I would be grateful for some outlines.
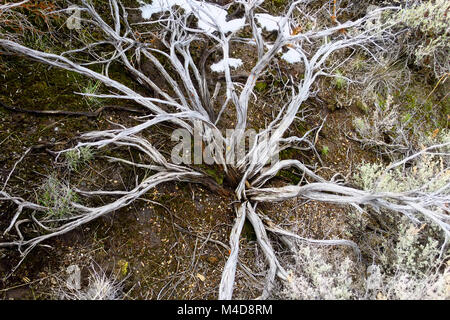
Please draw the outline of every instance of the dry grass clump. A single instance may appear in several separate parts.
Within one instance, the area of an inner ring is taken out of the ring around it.
[[[80,287],[76,287],[69,285],[65,282],[60,285],[55,295],[60,299],[65,300],[119,300],[123,298],[123,281],[118,281],[115,275],[107,276],[105,272],[99,268],[94,268],[92,265],[90,269],[89,284],[84,288]]]
[[[365,266],[343,251],[328,247],[323,247],[305,244],[299,245],[294,261],[290,268],[290,280],[288,284],[278,290],[275,297],[283,299],[331,300],[344,299],[361,299],[378,300],[382,299],[397,300],[426,299],[450,299],[450,270],[449,251],[441,253],[437,240],[425,233],[423,228],[418,228],[406,220],[402,220],[399,227],[397,239],[393,247],[391,242],[385,239],[379,246],[383,248],[371,257],[373,262]]]

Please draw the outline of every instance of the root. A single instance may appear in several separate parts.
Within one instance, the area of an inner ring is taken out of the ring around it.
[[[236,268],[238,260],[239,244],[240,235],[242,231],[247,214],[247,202],[245,202],[236,207],[236,219],[230,234],[230,254],[228,259],[224,267],[222,274],[219,290],[219,300],[231,300],[232,297],[235,279]]]

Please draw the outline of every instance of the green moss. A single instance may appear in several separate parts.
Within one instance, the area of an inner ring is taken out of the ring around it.
[[[433,130],[433,128],[438,127],[444,128],[448,127],[448,116],[450,113],[450,98],[446,98],[437,100],[435,96],[426,94],[430,89],[424,89],[412,88],[405,93],[404,95],[399,97],[399,100],[403,111],[402,116],[402,121],[411,119],[411,126],[415,125],[419,125],[426,130]],[[410,116],[414,114],[414,117]]]
[[[222,185],[224,180],[224,173],[213,168],[208,168],[205,170],[207,174],[211,176],[219,185]]]
[[[125,260],[122,259],[118,261],[118,266],[120,269],[120,274],[123,278],[124,277],[128,274],[129,270],[129,262]]]
[[[296,150],[292,148],[288,148],[286,149],[281,151],[279,154],[281,160],[292,159],[293,159],[295,154]]]
[[[356,103],[356,105],[362,112],[367,113],[368,113],[369,109],[369,108],[366,103],[360,100],[359,99]]]
[[[51,52],[51,49],[53,46],[46,35],[40,35],[33,33],[31,34],[27,34],[24,38],[24,45],[33,49],[45,52]]]
[[[267,87],[267,83],[265,82],[257,82],[255,85],[255,90],[259,92],[261,92],[265,91]]]
[[[297,124],[297,128],[299,136],[303,136],[308,130],[304,123],[301,123],[301,122]]]
[[[257,239],[256,234],[253,227],[251,223],[246,219],[242,230],[242,236],[248,240],[249,241],[256,241]]]
[[[294,174],[293,170],[280,170],[277,176],[280,176],[289,179],[292,184],[298,184],[301,180],[301,178],[295,174]]]

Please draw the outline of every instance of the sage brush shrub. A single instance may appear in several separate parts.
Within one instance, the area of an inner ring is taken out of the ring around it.
[[[82,147],[78,149],[73,149],[66,152],[65,155],[66,160],[68,168],[74,171],[77,171],[82,165],[87,163],[91,161],[94,157],[94,153],[91,147],[89,146],[85,146],[87,147]]]
[[[354,176],[354,180],[366,190],[377,192],[404,192],[420,188],[430,192],[438,190],[450,183],[450,170],[446,170],[444,174],[438,175],[443,165],[443,159],[434,159],[431,156],[423,155],[421,160],[416,163],[413,167],[405,170],[401,168],[396,168],[386,172],[386,166],[375,163],[365,163],[359,166],[358,171]]]
[[[439,242],[435,239],[422,227],[416,227],[406,220],[402,220],[399,226],[399,231],[397,243],[392,251],[387,249],[378,258],[379,264],[373,264],[368,269],[368,277],[366,283],[367,297],[375,299],[398,299],[402,300],[421,299],[450,299],[450,265],[448,259],[449,255],[449,251],[440,252],[439,246]]]
[[[48,208],[46,212],[46,218],[51,219],[57,219],[66,218],[74,213],[75,210],[71,203],[78,201],[78,197],[76,193],[67,185],[62,182],[55,176],[51,174],[47,179],[41,187],[41,189],[37,196],[39,204]]]
[[[290,266],[290,278],[287,284],[276,294],[276,298],[289,299],[327,300],[332,299],[390,299],[394,300],[427,299],[450,299],[450,271],[449,252],[441,254],[437,240],[427,234],[425,230],[416,227],[410,222],[404,219],[400,223],[396,242],[392,250],[390,241],[386,238],[379,244],[383,249],[381,254],[368,257],[374,262],[366,267],[352,256],[347,255],[343,252],[329,247],[321,247],[305,244],[299,245],[294,264]]]
[[[430,237],[428,237],[425,244],[419,244],[419,238],[420,228],[417,228],[404,222],[400,224],[399,233],[399,240],[395,248],[395,259],[393,263],[394,270],[406,272],[412,274],[427,274],[428,271],[433,262],[439,255],[438,241]]]
[[[446,0],[436,0],[434,1],[418,1],[413,6],[405,8],[391,17],[393,21],[407,28],[406,36],[402,35],[402,37],[406,52],[412,52],[412,59],[415,64],[427,68],[432,68],[436,76],[440,77],[450,72],[450,63],[448,57],[450,53],[450,16],[448,13],[450,9],[450,2]]]
[[[390,192],[404,192],[419,189],[426,192],[433,192],[444,188],[444,193],[449,194],[448,187],[446,191],[444,187],[450,183],[450,169],[447,168],[449,160],[445,153],[448,153],[448,146],[442,148],[441,152],[442,156],[436,155],[430,155],[425,153],[414,159],[412,165],[406,168],[402,167],[397,167],[391,170],[386,171],[387,166],[375,163],[363,163],[358,167],[354,176],[354,182],[364,189],[369,191]],[[450,141],[449,131],[443,130],[441,134],[433,138],[428,136],[421,141],[424,143],[437,143],[444,144]]]
[[[305,244],[298,246],[298,250],[295,256],[295,264],[291,266],[290,277],[288,283],[280,293],[281,298],[286,299],[312,300],[325,299],[355,299],[359,297],[357,285],[352,278],[356,264],[348,257],[343,257],[327,248],[312,246]]]
[[[374,98],[374,106],[373,110],[368,116],[362,117],[355,117],[352,122],[357,134],[356,140],[362,143],[364,147],[374,148],[377,151],[391,156],[391,158],[395,158],[397,154],[403,155],[414,148],[413,142],[414,134],[407,128],[407,124],[402,119],[398,104],[394,103],[392,95],[388,94],[386,99]]]

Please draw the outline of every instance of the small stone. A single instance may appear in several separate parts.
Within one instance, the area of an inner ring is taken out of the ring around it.
[[[205,276],[202,275],[198,273],[197,275],[197,279],[198,277],[203,283],[206,279]]]

